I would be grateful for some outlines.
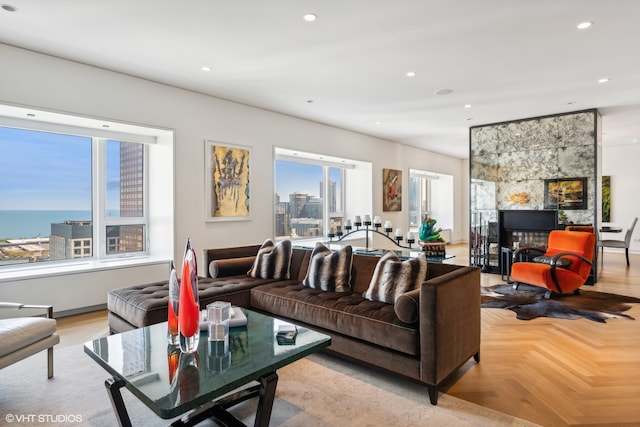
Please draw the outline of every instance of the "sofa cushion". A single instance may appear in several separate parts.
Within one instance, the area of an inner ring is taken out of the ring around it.
[[[228,276],[233,276],[246,273],[252,266],[255,260],[256,256],[250,256],[246,257],[242,257],[227,259],[214,260],[209,263],[209,274],[211,278],[223,277]]]
[[[21,317],[19,318],[0,319],[0,357],[7,355],[48,337],[56,333],[56,319],[36,317]]]
[[[285,240],[275,244],[271,239],[267,239],[259,249],[252,267],[247,273],[250,277],[266,279],[272,279],[285,280],[290,278],[290,268],[292,249],[291,240]]]
[[[324,291],[303,286],[297,281],[290,280],[270,283],[253,288],[250,293],[251,307],[257,310],[267,312],[276,317],[281,316],[359,340],[379,345],[383,347],[414,356],[419,354],[419,332],[416,325],[408,325],[400,321],[394,312],[394,305],[366,300],[358,293],[351,293]]]
[[[168,281],[154,282],[120,288],[109,291],[107,304],[108,310],[134,326],[141,327],[162,322],[167,320],[168,302]],[[259,279],[249,277],[245,274],[214,279],[208,278],[200,278],[198,283],[200,306],[201,310],[208,304],[219,299],[230,300],[237,294],[246,293],[248,298],[249,289],[255,286],[272,282],[272,279]]]
[[[419,304],[420,290],[419,288],[401,295],[396,300],[394,304],[394,311],[399,319],[403,322],[408,324],[412,324],[417,322],[419,318]]]
[[[387,251],[379,258],[368,288],[363,297],[370,300],[384,302],[389,304],[393,304],[399,296],[409,291],[419,288],[426,277],[427,271],[427,262],[425,257],[421,254],[414,258],[402,262],[393,251]]]
[[[353,255],[351,246],[346,246],[334,252],[318,241],[312,253],[307,273],[303,281],[304,286],[325,291],[346,292],[350,291],[351,272]]]

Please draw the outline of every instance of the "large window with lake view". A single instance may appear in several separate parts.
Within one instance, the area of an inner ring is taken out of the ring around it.
[[[100,136],[0,126],[0,208],[0,268],[22,264],[75,260],[79,258],[103,258],[134,253],[145,254],[148,225],[146,203],[146,145],[141,143]]]

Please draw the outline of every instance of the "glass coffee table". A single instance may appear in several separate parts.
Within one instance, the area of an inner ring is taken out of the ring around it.
[[[167,326],[166,322],[93,340],[84,344],[84,351],[113,376],[104,382],[120,426],[132,426],[120,390],[122,386],[126,388],[161,418],[170,419],[191,411],[171,425],[182,426],[194,425],[206,419],[212,419],[223,425],[245,425],[226,409],[254,397],[259,397],[254,426],[268,426],[272,409],[278,377],[276,370],[330,345],[330,336],[300,326],[294,343],[277,344],[276,333],[280,325],[290,323],[242,308],[247,317],[247,326],[230,328],[229,345],[225,350],[223,343],[208,341],[207,331],[202,331],[197,353],[181,353],[179,347],[167,344]]]

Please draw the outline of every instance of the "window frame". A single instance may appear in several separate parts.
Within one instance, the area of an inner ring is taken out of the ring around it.
[[[3,277],[6,274],[10,275],[14,272],[23,272],[38,271],[48,268],[55,269],[76,264],[85,264],[89,261],[103,261],[116,260],[121,258],[144,257],[150,255],[149,198],[149,145],[155,142],[155,138],[150,136],[108,131],[64,124],[22,119],[0,115],[0,127],[64,135],[85,137],[91,139],[91,203],[92,237],[89,246],[92,252],[91,256],[86,256],[86,246],[84,241],[73,241],[71,247],[71,253],[75,256],[62,260],[50,260],[45,262],[9,264],[0,266],[0,273]],[[139,217],[108,217],[106,209],[107,186],[106,171],[107,166],[106,147],[107,141],[138,143],[143,145],[143,215]],[[144,229],[144,239],[142,251],[107,254],[107,227],[115,225],[142,225]]]
[[[346,187],[346,170],[354,167],[348,163],[343,163],[345,159],[324,160],[324,156],[307,153],[300,153],[294,155],[281,153],[289,150],[276,147],[274,157],[274,212],[275,210],[275,197],[277,193],[277,180],[276,167],[278,161],[314,166],[318,166],[322,167],[322,194],[319,194],[323,201],[322,206],[322,233],[317,236],[300,236],[294,239],[296,242],[325,240],[328,236],[332,220],[339,219],[344,223],[346,197],[345,193]],[[337,203],[342,209],[334,212],[330,211],[329,197],[330,169],[335,168],[340,170],[340,199]],[[289,237],[279,236],[275,235],[276,223],[277,218],[275,216],[273,221],[275,240],[281,240]]]
[[[143,144],[143,215],[139,217],[108,217],[107,212],[108,207],[107,198],[107,156],[106,151],[108,141],[138,143],[133,141],[126,141],[121,138],[113,138],[102,137],[93,139],[98,146],[93,161],[97,171],[92,188],[93,194],[93,222],[98,224],[98,245],[94,244],[94,257],[97,249],[97,259],[108,259],[140,255],[147,255],[149,251],[149,172],[149,165],[148,161],[149,155],[149,149],[147,144]],[[143,235],[143,251],[108,254],[109,240],[107,236],[107,227],[112,226],[121,226],[124,225],[142,225],[144,230]]]

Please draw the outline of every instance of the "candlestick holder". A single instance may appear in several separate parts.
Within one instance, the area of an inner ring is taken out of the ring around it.
[[[333,239],[337,237],[337,242],[341,241],[347,237],[356,233],[361,232],[365,232],[365,250],[369,252],[369,233],[376,233],[386,238],[397,246],[406,249],[413,249],[411,245],[415,243],[415,239],[407,239],[408,247],[401,244],[404,239],[402,235],[389,236],[389,233],[394,230],[391,228],[384,228],[384,233],[378,230],[382,224],[378,224],[376,228],[371,228],[372,224],[371,221],[364,221],[364,228],[360,228],[363,224],[359,222],[354,222],[356,228],[355,230],[350,226],[345,226],[346,233],[336,232],[330,232],[326,235],[330,238],[330,243],[335,241]]]

